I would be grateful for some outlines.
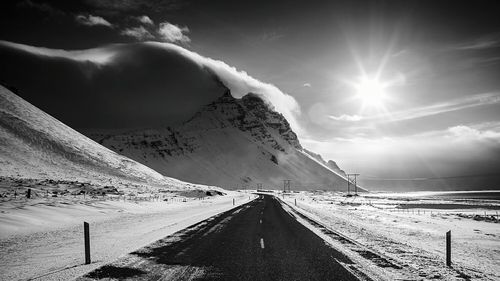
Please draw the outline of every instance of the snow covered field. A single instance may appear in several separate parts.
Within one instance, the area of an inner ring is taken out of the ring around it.
[[[500,280],[500,225],[497,214],[500,209],[500,201],[486,200],[446,199],[446,197],[417,197],[388,194],[369,194],[365,193],[360,196],[348,198],[339,193],[317,193],[303,192],[284,196],[286,201],[291,207],[333,230],[393,260],[403,268],[397,269],[388,267],[379,269],[387,279],[420,280],[434,279],[439,280]],[[449,229],[452,234],[452,269],[445,267],[445,234]],[[348,243],[336,243],[335,245],[349,252]]]
[[[126,200],[98,200],[89,197],[85,200],[71,196],[40,198],[30,200],[22,199],[3,201],[0,207],[0,280],[69,280],[81,275],[132,251],[173,233],[195,223],[232,208],[234,199],[236,205],[240,205],[254,199],[254,195],[228,191],[226,196],[215,196],[202,198],[182,196],[171,197],[168,201],[154,200],[150,201]],[[90,222],[92,264],[84,266],[83,221]]]

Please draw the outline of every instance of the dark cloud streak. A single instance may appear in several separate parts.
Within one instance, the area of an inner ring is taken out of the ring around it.
[[[42,12],[47,13],[53,16],[62,16],[66,15],[66,12],[65,12],[60,9],[56,8],[49,4],[45,2],[40,2],[40,3],[32,1],[33,0],[26,0],[18,3],[18,7],[25,8],[29,8],[36,9]]]
[[[123,12],[136,11],[145,11],[161,13],[162,12],[177,10],[181,8],[186,5],[187,1],[177,0],[85,0],[86,3],[96,8],[105,10],[110,11],[119,11]]]

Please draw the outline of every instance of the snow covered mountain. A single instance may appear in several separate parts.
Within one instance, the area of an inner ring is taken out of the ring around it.
[[[335,190],[344,190],[346,185],[345,175],[333,161],[326,162],[318,155],[303,149],[296,135],[283,115],[273,110],[273,107],[256,94],[250,93],[239,99],[233,98],[228,89],[223,95],[197,112],[193,117],[179,126],[135,131],[111,135],[95,134],[91,136],[101,144],[117,152],[148,166],[162,174],[191,182],[220,186],[229,189],[249,187],[254,188],[261,184],[263,188],[283,188],[283,180],[291,180],[292,188],[306,190],[324,189]]]
[[[44,179],[85,182],[97,185],[132,186],[163,187],[186,187],[190,185],[177,180],[166,177],[148,167],[114,152],[79,133],[32,105],[4,87],[0,85],[0,177],[24,179]]]

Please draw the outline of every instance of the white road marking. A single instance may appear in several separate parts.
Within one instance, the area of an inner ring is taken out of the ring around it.
[[[260,242],[261,248],[264,249],[265,248],[264,243],[263,237],[262,239],[261,237]]]
[[[262,220],[260,220],[260,224],[262,224]]]

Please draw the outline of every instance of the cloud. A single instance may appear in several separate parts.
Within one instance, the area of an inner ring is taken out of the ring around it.
[[[241,97],[251,92],[259,95],[272,104],[278,112],[282,113],[288,121],[296,133],[300,134],[302,130],[296,117],[301,114],[300,106],[292,96],[282,92],[279,88],[274,85],[257,80],[244,71],[238,70],[234,67],[229,65],[222,61],[202,56],[197,53],[188,50],[176,45],[165,43],[153,42],[149,42],[145,44],[157,45],[167,49],[172,49],[191,59],[199,64],[212,70],[231,91],[232,95],[236,97]]]
[[[455,111],[481,106],[495,104],[500,103],[500,94],[495,92],[496,93],[490,93],[478,94],[464,97],[453,100],[446,102],[434,104],[433,105],[415,108],[409,110],[396,112],[391,114],[392,115],[391,120],[396,121],[406,120],[420,118]]]
[[[363,119],[361,116],[357,115],[348,115],[344,114],[340,116],[329,116],[329,118],[338,121],[359,121]]]
[[[491,33],[493,34],[489,34],[481,36],[482,37],[475,38],[466,42],[463,42],[450,47],[450,49],[457,50],[481,50],[499,47],[500,45],[500,33]]]
[[[320,153],[328,159],[336,159],[342,169],[349,171],[355,171],[361,173],[361,183],[367,187],[384,189],[391,188],[395,190],[408,189],[431,189],[436,187],[436,182],[423,182],[421,186],[415,186],[407,182],[399,182],[392,186],[388,186],[386,180],[390,179],[419,180],[434,178],[446,179],[439,188],[448,188],[452,190],[459,188],[476,189],[499,186],[498,168],[500,164],[500,122],[493,124],[478,124],[453,126],[440,130],[426,132],[403,137],[357,137],[333,138],[321,140],[313,139],[301,139],[302,144],[307,148]],[[384,182],[363,181],[368,178],[384,180]],[[497,174],[496,180],[483,175]],[[473,182],[463,179],[475,175]]]
[[[149,125],[155,122],[165,124],[166,120],[185,121],[173,118],[189,118],[201,106],[209,103],[222,94],[222,90],[213,78],[214,73],[230,90],[233,96],[239,98],[250,92],[257,94],[272,104],[277,112],[282,113],[289,122],[293,130],[298,134],[302,131],[297,120],[301,112],[296,100],[282,91],[274,85],[257,80],[247,73],[227,64],[222,61],[205,57],[174,44],[158,42],[146,42],[130,44],[115,44],[93,49],[74,51],[50,49],[0,41],[0,48],[7,49],[21,50],[41,58],[49,71],[38,73],[31,71],[26,76],[26,68],[31,69],[26,63],[21,66],[19,57],[28,55],[18,52],[14,53],[5,51],[0,52],[0,59],[6,60],[5,65],[9,65],[9,72],[1,73],[4,77],[18,82],[8,84],[21,85],[32,90],[32,98],[46,104],[46,98],[40,99],[45,95],[51,95],[59,90],[60,94],[51,100],[60,100],[59,105],[69,98],[67,92],[75,92],[70,98],[78,97],[85,100],[76,103],[89,106],[95,106],[95,98],[87,98],[88,94],[85,89],[89,84],[87,79],[95,79],[91,94],[102,99],[110,99],[113,109],[109,111],[98,108],[93,111],[92,124],[88,125],[90,117],[73,121],[76,127],[89,126],[102,126],[102,122],[99,118],[115,118],[111,126],[123,123],[123,118],[132,118],[129,111],[125,112],[124,108],[131,107],[137,114],[131,122],[144,122],[138,125],[144,127],[146,119]],[[75,77],[83,68],[93,72],[83,78],[85,82],[80,82],[81,76]],[[187,106],[194,111],[186,116],[185,112],[177,112]],[[53,79],[60,79],[60,84],[48,83]],[[73,110],[65,117],[76,118]],[[43,92],[40,83],[46,83],[47,90]],[[31,80],[38,76],[44,76],[35,81]],[[77,82],[68,82],[78,78]],[[68,110],[64,107],[56,110]],[[139,117],[142,113],[147,117]],[[61,68],[58,64],[65,64]],[[68,103],[75,103],[69,99]],[[46,107],[57,105],[52,104]],[[75,68],[71,71],[66,70]]]
[[[461,125],[451,127],[447,130],[453,138],[455,138],[459,141],[494,141],[500,143],[500,131],[488,130],[480,130],[469,126]]]
[[[69,51],[67,50],[46,48],[42,47],[36,47],[23,44],[16,43],[5,41],[0,40],[0,46],[4,46],[10,48],[20,50],[33,54],[40,56],[54,58],[63,58],[75,61],[82,62],[90,62],[98,64],[106,64],[112,62],[112,59],[117,53],[111,52],[105,47],[74,51],[74,50]]]
[[[189,29],[186,27],[180,27],[177,25],[166,22],[163,22],[159,24],[158,33],[160,37],[163,41],[172,43],[179,42],[184,43],[189,42],[191,41],[189,37],[184,34],[189,33]]]
[[[275,31],[270,31],[272,32],[267,32],[262,34],[261,36],[261,40],[264,41],[270,42],[278,40],[284,37],[284,35]]]
[[[148,40],[146,39],[151,39],[155,38],[149,31],[142,26],[137,27],[127,28],[121,31],[120,34],[123,35],[135,38],[136,39],[139,41]]]
[[[26,0],[19,3],[18,4],[19,7],[22,7],[36,9],[42,12],[50,14],[56,16],[63,16],[67,13],[46,3],[45,2],[41,3],[34,2],[30,0]]]
[[[305,83],[301,86],[306,87],[311,87],[311,84],[309,83]]]
[[[395,122],[415,119],[432,116],[465,109],[488,105],[499,104],[500,102],[500,93],[496,92],[487,93],[471,95],[444,102],[429,105],[425,106],[412,108],[405,110],[369,116],[358,116],[361,118],[349,118],[349,115],[333,116],[328,116],[334,120],[354,121],[391,122]]]
[[[141,23],[148,25],[154,25],[154,23],[151,18],[150,18],[146,15],[141,15],[143,16],[135,17],[135,19]]]
[[[109,22],[103,18],[99,16],[94,16],[90,14],[86,15],[80,14],[75,16],[75,20],[79,23],[83,25],[90,26],[104,26],[108,27],[113,28],[113,25]]]
[[[435,124],[455,125],[458,120],[445,118],[440,116],[449,113],[469,109],[500,104],[500,93],[495,92],[493,93],[488,93],[472,95],[438,103],[396,111],[379,114],[371,115],[345,114],[333,115],[320,104],[311,108],[310,113],[310,120],[330,130],[330,134],[334,134],[337,136],[363,136],[378,137],[385,134],[395,135],[422,130],[426,127],[432,126],[430,123],[416,119],[434,117],[431,122],[439,122]],[[417,122],[418,126],[407,126],[407,121],[412,122]]]

